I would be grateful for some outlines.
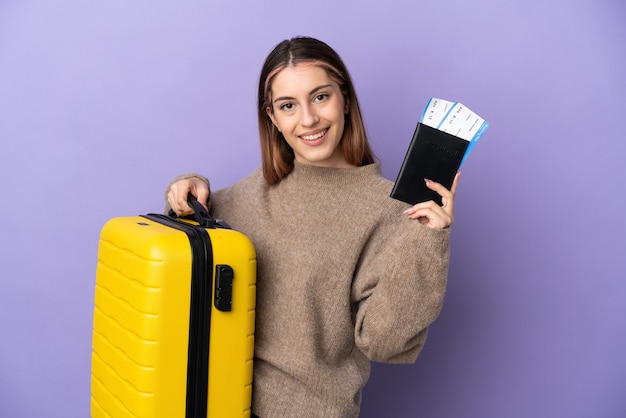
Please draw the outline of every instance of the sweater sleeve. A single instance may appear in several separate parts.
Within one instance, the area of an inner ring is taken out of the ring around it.
[[[428,327],[439,315],[443,301],[448,273],[450,228],[438,230],[422,226],[416,220],[404,219],[391,225],[381,225],[374,231],[363,252],[352,289],[352,299],[355,309],[355,340],[358,347],[370,360],[391,363],[410,363],[415,361],[425,342]]]
[[[209,180],[205,177],[199,174],[195,173],[185,174],[179,175],[175,177],[171,180],[167,186],[164,194],[165,202],[165,206],[164,213],[167,214],[171,208],[168,201],[168,194],[172,185],[177,182],[183,180],[191,178],[198,178],[206,183],[209,188],[209,197],[206,203],[208,209],[210,209],[211,201],[211,195],[210,184]]]

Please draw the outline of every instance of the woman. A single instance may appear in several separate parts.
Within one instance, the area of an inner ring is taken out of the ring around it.
[[[443,206],[430,201],[410,207],[389,197],[393,183],[383,178],[368,143],[355,91],[346,67],[334,50],[319,40],[301,37],[281,42],[268,56],[261,71],[258,98],[258,115],[263,165],[248,177],[223,190],[210,193],[208,180],[194,173],[174,178],[166,193],[168,203],[179,216],[192,213],[186,202],[189,193],[206,203],[214,217],[221,218],[253,240],[257,253],[257,313],[252,411],[260,417],[356,417],[359,413],[361,392],[370,374],[370,361],[413,363],[424,344],[428,326],[440,312],[446,282],[449,256],[449,238],[457,176],[451,190],[427,179],[427,185],[442,196]]]

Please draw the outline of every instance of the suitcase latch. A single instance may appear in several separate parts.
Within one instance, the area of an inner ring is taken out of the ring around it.
[[[228,312],[232,310],[232,286],[234,274],[232,267],[228,265],[216,265],[215,286],[215,290],[214,305],[219,311]]]

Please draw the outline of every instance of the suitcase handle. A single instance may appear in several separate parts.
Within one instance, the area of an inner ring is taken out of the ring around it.
[[[214,229],[219,227],[221,228],[232,229],[227,223],[220,219],[215,219],[212,217],[210,215],[203,205],[199,203],[196,198],[190,195],[187,202],[188,204],[194,211],[193,218],[189,217],[180,217],[186,219],[192,219],[196,221],[201,226],[205,228],[209,228]],[[174,218],[178,217],[176,213],[170,208],[168,215]]]

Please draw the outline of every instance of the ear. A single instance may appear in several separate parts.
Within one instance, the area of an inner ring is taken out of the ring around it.
[[[278,131],[281,132],[279,127],[278,126],[275,116],[271,108],[272,107],[266,107],[266,113]]]

